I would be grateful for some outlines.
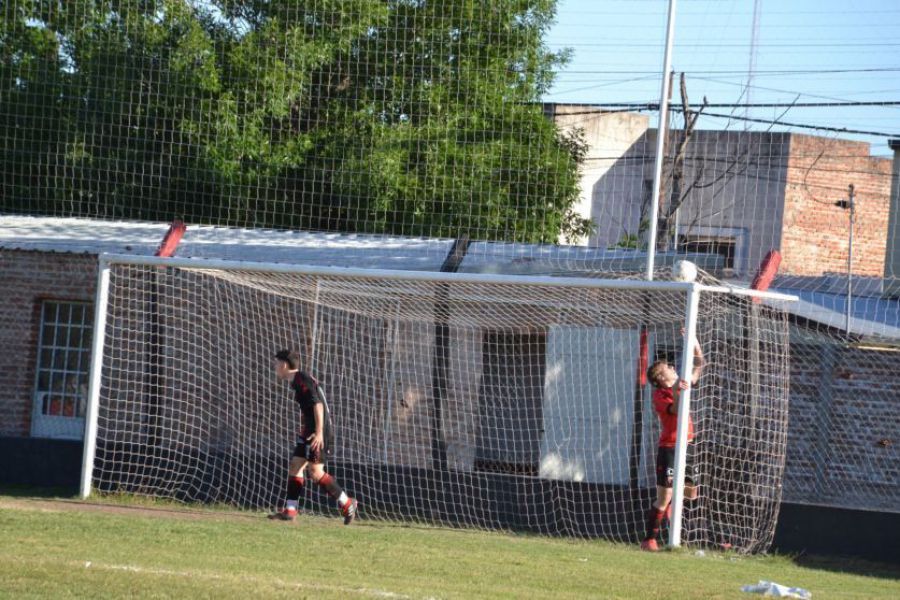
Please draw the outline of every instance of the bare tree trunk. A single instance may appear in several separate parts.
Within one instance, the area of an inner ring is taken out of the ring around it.
[[[658,224],[658,249],[662,251],[669,250],[673,235],[677,235],[674,226],[677,213],[687,196],[683,191],[686,151],[693,134],[696,123],[707,104],[706,98],[698,111],[691,111],[687,93],[685,77],[683,71],[680,76],[680,91],[684,124],[671,167],[671,188],[668,194],[661,193],[660,201],[668,195],[668,201],[665,206],[661,206],[660,215],[662,215]]]

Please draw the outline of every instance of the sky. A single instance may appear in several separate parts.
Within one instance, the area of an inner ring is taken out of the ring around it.
[[[686,73],[688,97],[696,108],[705,95],[710,104],[779,103],[794,106],[776,107],[710,107],[705,112],[791,124],[774,126],[776,130],[869,141],[872,155],[891,156],[886,140],[900,137],[900,0],[676,0],[672,70]],[[554,52],[566,47],[573,51],[571,62],[561,71],[545,101],[597,104],[626,103],[655,103],[659,102],[669,0],[559,0],[557,21],[545,41]],[[766,129],[770,124],[709,116],[699,124],[700,129]],[[801,107],[801,103],[849,103],[879,103],[873,106]],[[872,132],[876,135],[830,130],[826,128]],[[672,98],[679,101],[677,82]]]

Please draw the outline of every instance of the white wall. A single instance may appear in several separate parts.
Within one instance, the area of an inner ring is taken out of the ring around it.
[[[735,240],[735,272],[740,275],[753,274],[768,251],[780,247],[784,201],[784,183],[789,151],[789,134],[774,134],[754,132],[696,131],[687,152],[684,186],[696,184],[679,210],[678,229],[681,234],[719,237]],[[616,161],[601,161],[602,171],[591,171],[593,181],[583,183],[583,191],[591,195],[591,215],[598,228],[590,240],[590,245],[605,248],[617,245],[625,235],[638,232],[641,203],[648,199],[652,191],[656,130],[647,130],[626,149],[615,145],[623,134],[616,133],[611,144],[606,137],[614,133],[594,129],[587,141],[592,145],[592,154],[601,154],[596,148],[605,148],[609,156],[618,149],[621,153]]]
[[[589,145],[585,162],[581,174],[581,195],[579,203],[575,208],[576,212],[583,217],[594,217],[596,223],[606,225],[605,219],[597,219],[594,213],[596,205],[594,187],[631,147],[642,139],[648,128],[649,117],[641,114],[614,112],[602,112],[598,106],[553,104],[553,118],[558,127],[564,131],[580,128],[584,131],[584,136]],[[588,238],[584,238],[576,245],[595,245]],[[639,195],[641,180],[637,179],[637,190]]]
[[[579,329],[556,327],[548,332],[544,406],[544,435],[541,446],[540,476],[544,478],[610,484],[628,484],[633,412],[634,381],[638,348],[638,332],[603,328]],[[645,417],[644,431],[648,430],[652,422]],[[647,453],[642,451],[645,460],[654,460]]]

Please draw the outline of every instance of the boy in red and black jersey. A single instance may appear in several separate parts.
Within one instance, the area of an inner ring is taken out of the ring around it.
[[[310,477],[330,494],[337,502],[347,525],[356,517],[358,505],[356,500],[348,496],[324,468],[325,457],[330,453],[333,436],[327,406],[314,378],[299,369],[300,361],[299,353],[283,350],[275,354],[275,370],[278,378],[289,381],[301,413],[299,435],[290,463],[285,510],[271,514],[268,518],[291,521],[295,519],[298,511],[299,499],[304,483],[303,471],[309,466]]]
[[[673,484],[679,398],[680,392],[698,381],[703,368],[703,357],[700,345],[696,344],[694,348],[694,366],[690,383],[679,379],[676,369],[665,361],[656,361],[648,370],[648,378],[655,388],[652,399],[654,409],[660,421],[661,428],[656,463],[656,498],[647,515],[646,530],[641,546],[643,550],[654,551],[658,550],[657,539],[663,518],[669,516]],[[687,464],[687,475],[685,479],[684,498],[692,501],[698,496],[699,474],[691,465],[689,450]],[[693,423],[689,415],[687,439],[690,444],[694,438]]]
[[[294,393],[295,402],[299,405],[301,413],[301,426],[294,456],[304,458],[314,464],[324,464],[324,457],[331,452],[333,437],[328,408],[318,393],[318,383],[306,371],[298,370],[294,372],[290,385]],[[318,430],[321,423],[321,431]]]

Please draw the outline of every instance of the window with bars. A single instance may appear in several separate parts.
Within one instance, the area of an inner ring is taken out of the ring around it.
[[[83,420],[86,409],[93,320],[93,311],[91,303],[48,300],[41,302],[40,329],[32,427],[32,435],[38,437],[78,438],[82,436]]]
[[[722,265],[724,269],[736,269],[736,253],[737,243],[734,237],[712,236],[695,236],[681,235],[680,238],[680,250],[683,252],[693,253],[716,254],[720,255],[723,261]]]

